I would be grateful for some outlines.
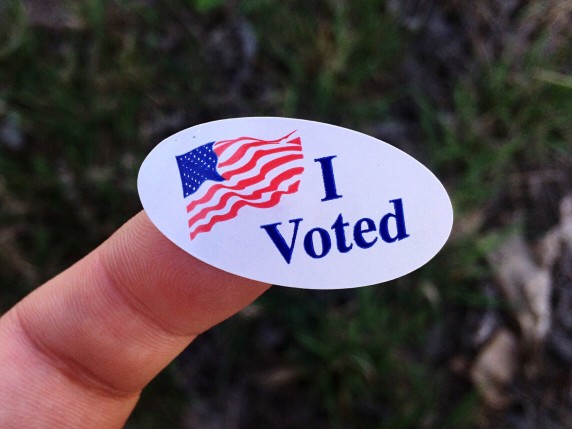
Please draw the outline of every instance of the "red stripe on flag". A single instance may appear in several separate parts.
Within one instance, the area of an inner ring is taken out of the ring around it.
[[[202,208],[199,212],[189,219],[188,224],[190,228],[197,222],[207,217],[209,213],[220,210],[220,209],[224,208],[229,199],[234,196],[239,197],[244,200],[255,200],[260,199],[263,195],[265,193],[277,190],[282,183],[303,172],[303,167],[298,167],[286,171],[275,177],[266,187],[255,190],[248,195],[244,195],[234,191],[231,187],[228,192],[224,193],[215,205]]]
[[[249,140],[255,142],[262,142],[266,144],[275,144],[280,142],[287,138],[296,132],[295,130],[283,137],[275,140],[264,140],[245,136],[237,138],[238,139],[225,140],[217,142],[213,148],[217,156],[221,156],[223,152],[227,150],[230,147],[237,143],[244,142],[242,141]]]
[[[229,213],[225,215],[218,215],[214,216],[209,223],[198,227],[190,233],[191,240],[195,238],[199,233],[210,231],[215,224],[219,222],[231,219],[237,216],[238,212],[242,207],[247,206],[262,208],[269,208],[275,206],[280,200],[283,195],[290,194],[297,192],[300,182],[299,180],[288,187],[288,190],[274,192],[269,200],[264,202],[252,202],[244,200],[238,200],[232,205]]]
[[[260,146],[269,145],[275,145],[280,144],[284,138],[279,141],[275,142],[261,141],[256,141],[249,144],[242,145],[235,153],[226,160],[217,165],[219,168],[231,165],[241,159],[249,149]],[[295,145],[300,147],[298,148],[291,148],[301,150],[301,142],[299,138],[295,138],[285,143]],[[217,153],[217,147],[215,144],[214,150],[218,157],[222,156]],[[288,134],[285,138],[289,136]]]
[[[266,177],[268,173],[279,166],[295,160],[304,158],[302,154],[291,154],[293,155],[284,156],[276,159],[264,165],[256,176],[244,179],[231,186],[220,184],[213,185],[200,199],[193,201],[187,205],[187,212],[189,213],[201,204],[208,202],[214,196],[217,191],[226,189],[237,191],[242,190],[249,186],[261,181]]]
[[[232,164],[240,159],[249,149],[260,146],[267,146],[269,142],[263,141],[254,142],[247,144],[243,145],[240,149],[236,151],[233,155],[223,162],[220,163],[216,166],[220,167],[224,167]],[[222,155],[217,154],[219,157]],[[214,152],[216,153],[216,148]]]
[[[292,151],[297,152],[301,152],[301,147],[291,147],[289,146],[285,147],[281,146],[276,148],[270,149],[261,149],[254,153],[252,159],[246,164],[234,170],[229,170],[225,171],[221,174],[225,179],[229,180],[235,175],[241,174],[245,172],[254,168],[257,163],[259,159],[265,156],[283,152],[288,152]],[[223,167],[222,163],[219,167]]]

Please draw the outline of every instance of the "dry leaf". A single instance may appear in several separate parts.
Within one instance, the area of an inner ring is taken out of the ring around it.
[[[481,393],[486,404],[491,407],[497,409],[502,409],[506,407],[510,404],[510,399],[506,393],[506,388],[512,381],[516,372],[517,366],[517,359],[518,349],[516,340],[512,333],[505,329],[500,329],[486,346],[482,349],[474,363],[470,374],[473,381]]]

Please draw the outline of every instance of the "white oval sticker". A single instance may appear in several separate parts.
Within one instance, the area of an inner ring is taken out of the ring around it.
[[[297,119],[260,117],[222,120],[194,126],[167,138],[150,153],[141,166],[138,179],[138,188],[143,207],[158,229],[177,245],[202,261],[234,274],[272,284],[309,289],[330,289],[349,288],[385,282],[407,274],[428,262],[444,245],[451,231],[453,215],[450,199],[441,183],[429,170],[410,156],[386,143],[358,132],[327,124]]]

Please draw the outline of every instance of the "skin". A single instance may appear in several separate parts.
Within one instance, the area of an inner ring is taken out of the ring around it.
[[[237,312],[261,295],[270,286],[223,272],[194,258],[173,244],[156,229],[145,213],[141,212],[127,223],[97,249],[68,269],[37,289],[0,318],[0,428],[121,428],[133,409],[143,388],[198,335]]]

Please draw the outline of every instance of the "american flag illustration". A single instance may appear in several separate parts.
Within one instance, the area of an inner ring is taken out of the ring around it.
[[[184,198],[187,203],[188,223],[191,241],[200,233],[210,231],[217,223],[233,219],[243,207],[268,208],[276,206],[284,195],[297,193],[300,183],[300,177],[304,170],[302,163],[303,156],[301,139],[293,132],[275,140],[266,140],[250,137],[242,137],[208,143],[176,157],[182,183]]]

